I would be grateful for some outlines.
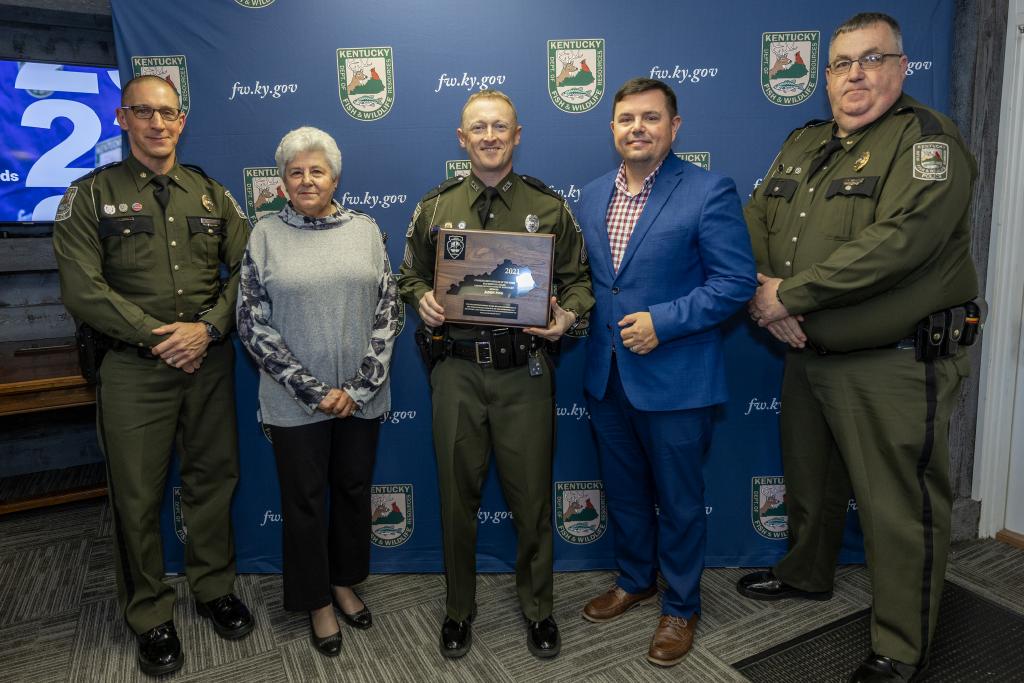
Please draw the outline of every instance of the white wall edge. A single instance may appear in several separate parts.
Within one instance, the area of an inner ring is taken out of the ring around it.
[[[1024,103],[1024,36],[1017,26],[1024,26],[1024,0],[1011,0],[1008,15],[1000,124],[986,295],[990,308],[990,317],[985,326],[981,370],[979,404],[972,497],[982,500],[978,534],[983,538],[991,537],[1005,526],[1015,395],[1021,361],[1022,314],[1024,310],[1024,265],[1019,261],[1024,252]]]

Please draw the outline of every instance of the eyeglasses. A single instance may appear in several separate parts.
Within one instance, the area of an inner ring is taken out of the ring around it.
[[[118,107],[121,109],[130,110],[136,118],[143,120],[148,120],[152,118],[155,112],[158,112],[163,121],[168,122],[176,121],[181,117],[182,113],[180,109],[165,107],[156,109],[147,105],[129,105]]]
[[[858,63],[863,70],[872,70],[880,68],[887,57],[902,57],[903,55],[899,53],[872,53],[853,60],[844,59],[836,61],[828,65],[828,69],[834,74],[840,75],[849,72],[854,62]]]

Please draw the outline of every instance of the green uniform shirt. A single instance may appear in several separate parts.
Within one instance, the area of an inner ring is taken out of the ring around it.
[[[131,156],[122,162],[104,167],[71,184],[56,213],[53,241],[59,270],[63,303],[76,319],[111,337],[139,347],[152,347],[167,337],[152,334],[153,329],[169,323],[202,321],[211,323],[224,335],[233,327],[239,267],[249,232],[248,222],[225,187],[194,169],[177,164],[168,172],[170,197],[166,212],[154,198],[154,173]],[[220,280],[220,263],[227,265],[228,280]]]
[[[805,314],[803,329],[813,343],[837,352],[884,345],[912,335],[917,321],[934,311],[966,302],[977,296],[977,276],[971,259],[968,210],[976,166],[952,121],[904,94],[887,113],[868,126],[840,140],[841,148],[815,167],[815,161],[833,136],[834,122],[815,122],[793,132],[744,209],[759,272],[783,279],[778,295],[791,314]]]
[[[565,201],[538,180],[511,172],[495,186],[499,193],[491,205],[487,228],[515,232],[527,232],[527,222],[539,222],[537,233],[555,235],[554,260],[551,276],[560,307],[574,311],[581,319],[594,304],[587,257],[580,229]],[[415,308],[425,292],[432,290],[437,239],[440,228],[482,229],[477,210],[486,186],[473,174],[463,178],[451,179],[426,194],[416,206],[406,235],[407,241],[399,279],[399,290],[403,300]]]

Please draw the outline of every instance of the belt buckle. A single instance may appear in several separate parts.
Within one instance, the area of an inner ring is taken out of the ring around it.
[[[475,341],[475,348],[476,362],[481,365],[490,365],[492,361],[491,342],[487,341]]]

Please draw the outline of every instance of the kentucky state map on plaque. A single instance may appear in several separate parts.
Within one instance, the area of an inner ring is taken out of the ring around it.
[[[443,229],[439,231],[434,282],[434,296],[445,311],[445,317],[449,322],[504,326],[531,326],[546,327],[548,323],[554,241],[554,235],[545,234],[488,230],[455,230]]]

